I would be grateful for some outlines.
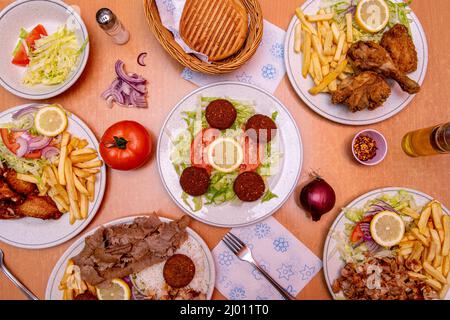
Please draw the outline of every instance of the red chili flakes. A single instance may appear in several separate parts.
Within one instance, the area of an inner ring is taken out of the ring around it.
[[[376,155],[377,148],[376,141],[370,137],[362,135],[356,138],[355,141],[353,148],[358,159],[362,161],[367,161],[373,159]]]

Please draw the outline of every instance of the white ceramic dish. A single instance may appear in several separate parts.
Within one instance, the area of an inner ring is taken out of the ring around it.
[[[66,266],[69,259],[81,252],[84,247],[86,237],[92,235],[98,228],[98,227],[85,234],[74,242],[65,252],[58,261],[53,269],[48,281],[45,296],[45,300],[62,300],[62,292],[58,288],[61,279],[65,271]],[[189,237],[197,241],[203,250],[208,264],[209,284],[207,294],[207,299],[210,300],[214,291],[215,281],[215,269],[214,260],[210,251],[207,245],[201,237],[196,232],[189,228],[187,230]],[[115,220],[104,225],[105,227],[114,225],[131,223],[138,216],[132,216]],[[166,222],[172,221],[169,219],[160,217],[161,221]]]
[[[334,299],[343,299],[342,293],[338,295],[333,293],[332,288],[333,281],[339,276],[341,269],[346,265],[341,259],[339,254],[336,249],[336,240],[331,236],[336,232],[344,232],[345,224],[350,222],[345,216],[344,210],[337,217],[331,227],[325,241],[323,257],[324,276],[330,293]],[[406,188],[392,187],[388,188],[378,189],[367,193],[359,197],[350,203],[346,208],[356,208],[363,207],[366,202],[379,197],[384,194],[395,195],[398,191],[403,190],[408,192],[414,196],[415,201],[418,206],[423,206],[434,198],[417,190],[415,190]],[[450,215],[449,210],[443,205],[443,210],[445,214]],[[450,301],[450,291],[445,299]]]
[[[43,85],[29,86],[22,84],[22,79],[25,72],[26,68],[16,66],[11,63],[12,57],[12,52],[17,43],[19,32],[22,27],[27,30],[31,30],[39,23],[43,25],[49,34],[54,33],[62,25],[67,24],[70,28],[74,29],[81,46],[88,37],[87,29],[83,21],[74,8],[59,0],[20,0],[12,3],[5,8],[0,13],[0,27],[2,31],[0,35],[0,43],[2,43],[2,49],[0,52],[0,60],[2,64],[0,71],[0,85],[13,94],[20,97],[33,100],[42,100],[57,96],[70,88],[78,79],[81,75],[86,65],[89,54],[89,42],[79,58],[78,65],[66,81],[58,85],[52,86]]]
[[[65,242],[71,239],[77,235],[87,227],[99,209],[103,198],[106,184],[106,170],[104,165],[97,177],[95,188],[95,196],[94,201],[90,203],[88,217],[86,220],[78,220],[71,226],[69,222],[69,214],[64,214],[59,220],[43,220],[32,218],[26,218],[14,220],[0,220],[0,241],[7,243],[13,246],[29,249],[42,249],[56,246]],[[69,116],[68,131],[80,138],[87,139],[90,147],[99,150],[98,142],[96,137],[83,121],[73,114]],[[30,105],[30,103],[12,108],[0,113],[0,123],[6,123],[11,121],[12,114],[17,111]],[[37,104],[39,107],[43,104]]]
[[[304,79],[301,74],[302,64],[301,55],[294,52],[294,35],[295,27],[299,22],[298,18],[294,16],[288,29],[285,42],[285,60],[288,77],[294,89],[303,102],[307,105],[314,111],[324,117],[335,122],[347,125],[365,125],[377,123],[392,117],[401,111],[411,102],[415,95],[411,95],[402,91],[400,87],[391,80],[387,80],[391,85],[392,94],[385,103],[380,107],[372,111],[366,110],[354,113],[350,112],[347,106],[332,104],[330,95],[326,94],[320,94],[315,96],[311,95],[308,91],[314,84],[311,78]],[[408,75],[422,85],[426,74],[428,62],[428,47],[426,37],[423,28],[415,14],[412,11],[409,17],[411,20],[411,29],[412,35],[418,56],[418,67],[416,71]],[[316,14],[320,6],[320,0],[307,0],[301,7],[306,14]],[[393,0],[397,2],[402,0]]]
[[[160,133],[158,142],[157,159],[161,179],[168,193],[179,207],[194,218],[204,223],[220,227],[236,227],[249,225],[268,217],[280,208],[292,193],[297,182],[302,167],[303,155],[303,149],[300,134],[294,120],[282,103],[269,93],[255,86],[236,82],[221,82],[202,87],[190,93],[178,103],[168,116]],[[279,196],[267,202],[256,201],[251,203],[225,203],[221,205],[204,205],[202,209],[195,212],[181,200],[182,190],[179,182],[179,178],[170,160],[170,154],[172,143],[172,139],[182,132],[186,130],[186,125],[182,118],[182,112],[195,110],[199,96],[220,97],[254,102],[256,112],[271,116],[272,112],[278,111],[276,122],[279,128],[280,149],[283,155],[280,161],[279,172],[268,179],[268,183],[272,192]]]

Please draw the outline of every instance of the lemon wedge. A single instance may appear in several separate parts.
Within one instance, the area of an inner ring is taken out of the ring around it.
[[[387,211],[382,211],[374,216],[371,222],[370,226],[370,230],[372,237],[377,244],[384,247],[391,247],[397,245],[402,239],[404,235],[405,231],[405,226],[404,222],[401,217],[397,214],[393,212]]]
[[[241,145],[235,140],[231,138],[218,138],[210,144],[207,151],[208,159],[209,164],[215,169],[221,172],[225,173],[229,173],[235,171],[242,164],[243,160],[243,151]]]
[[[104,288],[97,288],[97,295],[99,300],[130,300],[131,295],[131,291],[130,288],[126,282],[121,279],[116,278],[112,280],[110,285],[108,287]]]
[[[385,0],[360,0],[357,6],[355,15],[355,19],[358,25],[364,30],[370,33],[376,33],[384,29],[388,23],[390,14],[388,5],[386,4]]]
[[[45,136],[52,137],[56,136],[61,133],[67,128],[68,122],[67,116],[64,110],[57,106],[48,106],[40,109],[36,114],[34,123],[36,129],[40,134]]]

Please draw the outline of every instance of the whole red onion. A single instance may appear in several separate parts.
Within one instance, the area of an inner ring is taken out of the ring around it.
[[[311,213],[313,221],[320,221],[321,216],[332,210],[335,205],[336,200],[336,196],[334,191],[332,187],[324,180],[320,176],[315,175],[313,180],[306,185],[302,190],[300,196],[300,201],[302,205],[307,211]]]

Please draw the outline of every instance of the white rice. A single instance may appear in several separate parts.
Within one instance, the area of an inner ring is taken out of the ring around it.
[[[193,279],[186,288],[190,288],[201,293],[207,294],[209,283],[209,272],[207,259],[203,249],[197,241],[192,237],[190,235],[183,245],[176,252],[176,253],[185,255],[192,259],[195,265],[195,275]],[[140,272],[135,274],[131,277],[137,289],[144,294],[155,294],[158,299],[166,293],[167,285],[162,274],[165,261],[147,268]]]

